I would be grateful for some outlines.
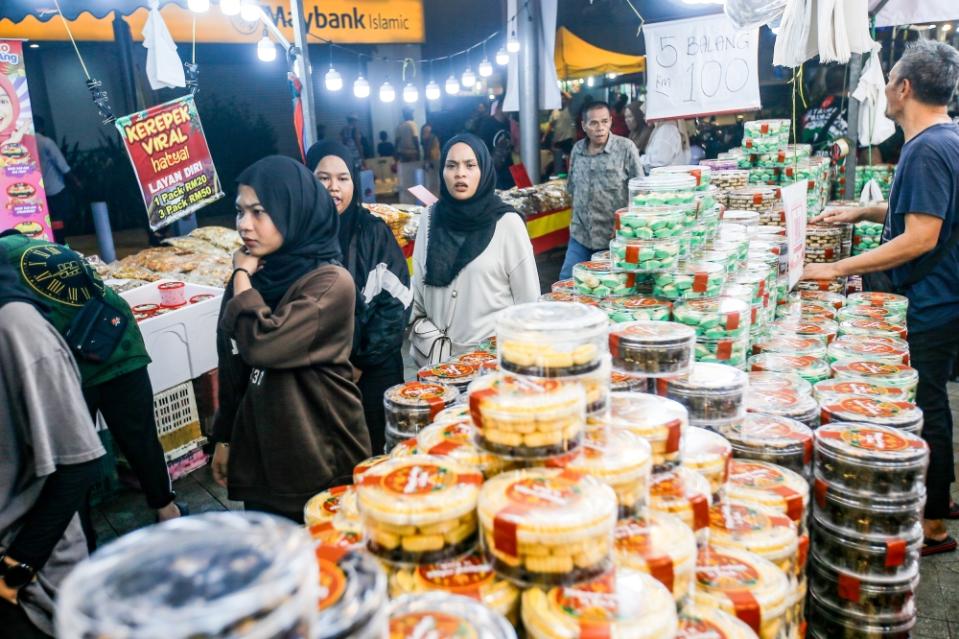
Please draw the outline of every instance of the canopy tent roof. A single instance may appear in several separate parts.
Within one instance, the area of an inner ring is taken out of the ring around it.
[[[922,0],[918,2],[914,0],[870,0],[869,5],[870,13],[880,9],[876,15],[876,26],[880,27],[913,24],[922,24],[955,20],[959,20],[959,3],[955,0]]]
[[[580,38],[563,26],[557,30],[554,60],[558,76],[562,79],[578,79],[610,73],[625,74],[645,71],[645,57],[605,50],[591,44]]]
[[[115,11],[124,16],[130,15],[141,8],[149,8],[150,0],[59,0],[60,7],[68,20],[73,20],[85,13],[89,13],[96,18],[103,18]],[[3,13],[1,17],[10,20],[15,23],[19,22],[30,16],[42,21],[50,20],[57,15],[56,3],[52,0],[3,0]],[[160,0],[160,6],[172,3],[187,8],[187,0]]]

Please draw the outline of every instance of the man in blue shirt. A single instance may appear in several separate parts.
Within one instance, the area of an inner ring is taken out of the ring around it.
[[[952,434],[952,419],[946,385],[959,352],[959,235],[959,127],[948,118],[947,107],[959,81],[959,51],[944,43],[921,39],[911,46],[890,72],[885,91],[888,102],[887,115],[903,127],[905,142],[887,205],[835,211],[813,220],[837,223],[867,220],[884,223],[883,244],[874,250],[831,264],[809,264],[804,270],[805,279],[828,279],[841,276],[885,272],[894,290],[909,297],[908,324],[912,366],[919,371],[917,402],[924,414],[923,437],[929,445],[931,454],[927,478],[923,555],[954,551],[958,545],[945,528],[944,519],[959,519],[959,508],[950,498],[950,485],[955,479]]]

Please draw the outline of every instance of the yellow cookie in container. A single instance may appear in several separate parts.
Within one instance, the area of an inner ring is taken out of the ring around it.
[[[476,431],[468,417],[466,419],[456,422],[437,423],[427,427],[417,435],[415,449],[418,453],[452,458],[461,463],[478,468],[487,479],[514,466],[511,462],[479,448],[475,443]]]
[[[721,501],[710,508],[710,544],[717,548],[728,548],[751,552],[771,561],[788,575],[796,576],[803,548],[794,522],[784,515],[749,503],[732,501]]]
[[[712,502],[712,495],[708,481],[694,471],[681,467],[670,471],[654,474],[651,481],[649,507],[651,511],[677,515],[689,528],[693,530],[699,545],[705,544],[708,539],[709,529],[709,509]]]
[[[396,457],[375,466],[362,475],[357,484],[358,506],[368,538],[368,550],[383,560],[396,563],[417,563],[450,559],[468,553],[475,545],[476,527],[476,504],[483,478],[478,470],[449,458],[424,455]]]
[[[400,568],[390,576],[389,585],[390,595],[395,598],[406,594],[437,591],[469,597],[481,602],[505,617],[515,626],[519,620],[520,591],[515,585],[496,575],[491,566],[482,554],[476,552],[457,560]]]
[[[695,471],[706,479],[710,483],[711,494],[715,497],[719,496],[722,488],[728,478],[729,466],[732,456],[732,447],[725,437],[709,430],[697,427],[690,427],[686,431],[683,443],[682,456],[683,467]]]
[[[802,475],[775,464],[755,460],[735,459],[730,463],[730,475],[725,490],[726,497],[731,500],[755,504],[786,515],[796,524],[801,535],[807,532],[807,518],[810,496],[809,485]]]
[[[501,374],[494,374],[480,378],[471,384],[469,390],[469,402],[472,421],[477,431],[477,444],[487,451],[510,458],[542,458],[569,452],[578,446],[585,428],[586,393],[580,384],[552,379],[541,379]]]
[[[786,610],[792,599],[786,574],[772,563],[752,553],[722,548],[716,548],[708,545],[700,550],[697,562],[697,579],[695,604],[707,608],[717,608],[734,615],[749,626],[762,639],[778,639],[786,621]]]
[[[673,638],[677,628],[677,617],[670,592],[659,582],[649,575],[629,570],[615,569],[595,579],[566,586],[557,586],[549,589],[531,588],[523,593],[522,608],[523,624],[530,639],[591,639],[603,637],[614,639],[648,639]]]
[[[676,401],[650,394],[634,392],[615,392],[610,395],[610,407],[607,412],[590,416],[587,421],[590,429],[603,427],[628,430],[646,440],[652,447],[654,472],[668,470],[679,465],[681,458],[682,437],[688,425],[688,414],[686,408]]]
[[[349,549],[361,549],[366,539],[358,509],[355,488],[351,485],[335,487],[320,493],[309,500],[304,509],[304,520],[312,539],[333,547]]]
[[[646,514],[619,520],[614,533],[615,541],[614,561],[617,567],[640,571],[651,575],[669,589],[678,607],[685,604],[692,596],[695,579],[695,568],[697,552],[696,539],[691,529],[678,518],[672,515],[651,511]]]
[[[596,478],[564,469],[534,468],[503,473],[487,480],[480,493],[478,509],[483,547],[497,573],[521,585],[549,585],[574,583],[598,576],[610,568],[613,536],[617,510],[616,496],[611,488]]]
[[[694,605],[685,608],[679,617],[679,628],[674,639],[758,639],[757,635],[748,625],[737,618],[719,609]]]
[[[577,450],[569,454],[548,459],[544,463],[545,467],[564,468],[595,477],[610,486],[616,493],[620,517],[629,517],[647,505],[652,464],[651,446],[647,442],[629,431],[614,429],[595,429],[587,432],[582,444]]]

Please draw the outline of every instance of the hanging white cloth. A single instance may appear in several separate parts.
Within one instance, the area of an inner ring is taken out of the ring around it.
[[[845,10],[847,37],[851,53],[865,54],[872,50],[875,43],[871,36],[869,27],[868,4],[867,0],[845,0]]]
[[[875,43],[865,64],[858,85],[851,96],[860,101],[858,130],[859,146],[867,146],[879,144],[891,136],[895,131],[895,125],[885,114],[887,103],[885,95],[885,80],[879,59],[880,45]]]
[[[850,55],[850,48],[846,25],[845,0],[820,0],[818,4],[818,12],[816,16],[818,25],[818,44],[821,63],[837,62],[844,64],[848,62]]]
[[[150,85],[153,90],[186,86],[183,64],[178,55],[176,45],[158,10],[158,0],[152,0],[150,4],[150,12],[143,30],[143,46],[148,50],[147,57],[146,70]]]
[[[883,201],[884,199],[880,186],[877,180],[873,178],[866,182],[860,194],[860,202],[867,205],[871,203]]]
[[[796,68],[812,56],[807,54],[807,45],[810,32],[812,0],[788,0],[782,18],[774,48],[773,65]]]

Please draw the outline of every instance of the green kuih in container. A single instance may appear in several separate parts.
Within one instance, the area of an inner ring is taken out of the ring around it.
[[[914,401],[918,380],[918,372],[906,364],[895,364],[866,360],[842,360],[832,363],[833,377],[837,379],[872,383],[899,388],[906,392],[909,401]]]
[[[696,180],[693,176],[686,174],[662,174],[655,176],[648,176],[633,178],[628,183],[630,207],[635,208],[650,206],[683,206],[695,204]]]
[[[681,239],[677,237],[653,240],[625,239],[617,237],[610,242],[610,249],[613,267],[618,270],[640,273],[657,273],[674,269],[678,261],[681,247]]]
[[[888,337],[874,337],[855,335],[846,335],[836,339],[828,348],[828,358],[830,363],[842,360],[869,360],[897,364],[910,364],[909,343],[898,338]]]
[[[617,271],[610,262],[594,261],[577,263],[572,268],[575,292],[581,295],[600,298],[615,296],[632,295],[635,291],[635,274]]]
[[[628,296],[617,298],[611,298],[604,300],[600,303],[600,308],[605,311],[612,322],[619,323],[635,321],[667,321],[671,320],[672,305],[669,301],[647,296]]]
[[[855,224],[853,233],[852,244],[852,254],[857,255],[878,247],[881,243],[882,234],[884,225],[878,223],[865,221]]]
[[[659,273],[654,278],[653,295],[659,297],[670,300],[705,298],[718,296],[725,281],[725,270],[722,265],[706,262],[681,262],[674,273]]]
[[[699,253],[697,258],[699,261],[716,263],[722,265],[725,271],[728,276],[734,274],[737,266],[734,260],[734,256],[729,250],[711,249],[705,249]]]
[[[804,355],[793,355],[778,353],[763,353],[750,357],[749,362],[749,370],[754,371],[765,371],[791,373],[796,373],[811,384],[830,378],[830,368],[825,359]]]
[[[711,183],[712,170],[710,166],[704,165],[671,165],[652,169],[651,176],[685,174],[693,177],[697,180],[695,187],[697,191],[707,190]]]
[[[675,321],[694,327],[698,338],[704,338],[708,340],[718,340],[734,338],[748,334],[750,327],[750,305],[738,299],[730,297],[719,297],[715,298],[684,300],[676,304],[673,311]]]
[[[624,239],[634,239],[647,240],[673,238],[682,235],[685,221],[684,207],[678,206],[647,206],[639,208],[627,208],[616,210],[614,228],[617,237]]]
[[[724,364],[738,368],[743,369],[747,361],[750,339],[749,334],[736,338],[714,340],[704,339],[698,339],[696,345],[696,361],[699,362]]]

